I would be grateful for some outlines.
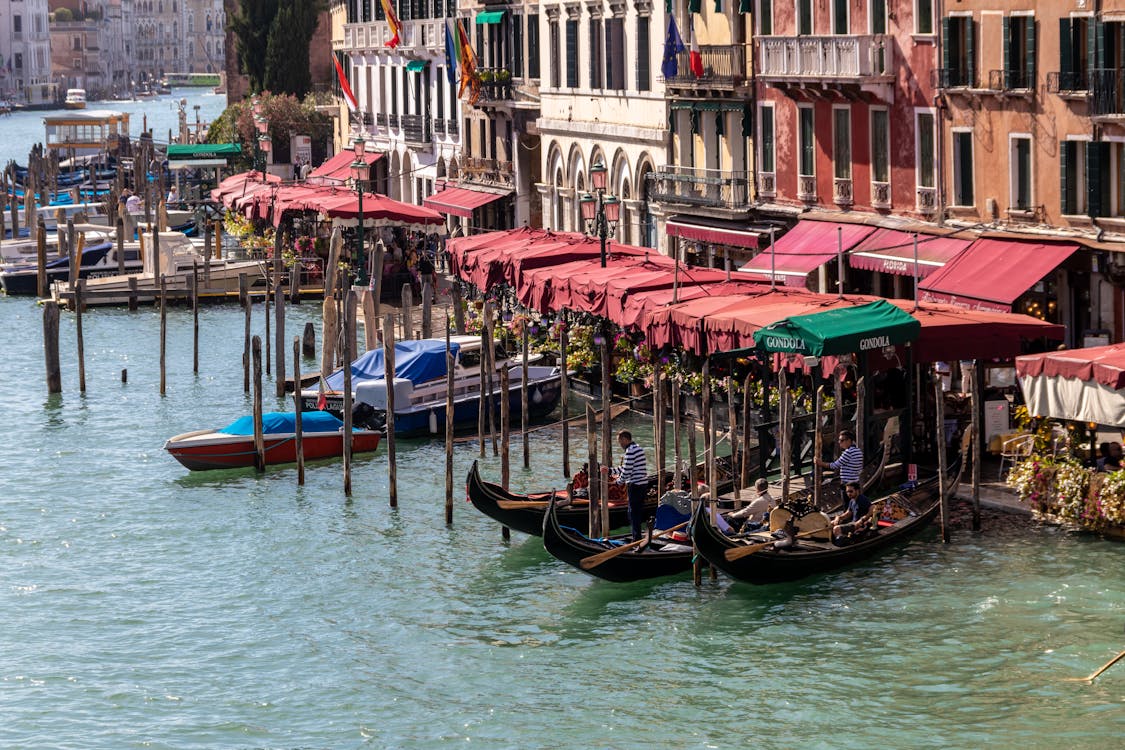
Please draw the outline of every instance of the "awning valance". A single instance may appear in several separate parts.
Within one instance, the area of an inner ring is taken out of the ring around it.
[[[233,143],[225,144],[169,144],[167,151],[167,157],[169,161],[180,160],[208,160],[225,159],[231,156],[241,155],[242,151],[241,145]]]
[[[1117,425],[1125,424],[1125,394],[1121,393],[1125,385],[1125,345],[1116,345],[1050,352],[1041,354],[1022,356],[1016,359],[1016,370],[1029,412],[1033,415]]]
[[[922,300],[953,304],[969,308],[1005,312],[1010,311],[1013,302],[1072,255],[1078,246],[1068,243],[1054,243],[986,238],[977,241],[919,285]]]
[[[500,199],[511,193],[511,189],[501,193],[497,193],[478,190],[463,186],[451,186],[423,200],[423,204],[428,207],[440,212],[470,219],[474,210],[489,203]]]
[[[501,22],[505,14],[506,10],[497,10],[491,11],[478,12],[475,17],[475,23],[479,25],[496,24]]]
[[[910,342],[917,338],[920,328],[920,321],[885,300],[877,300],[868,304],[835,309],[804,315],[794,315],[757,331],[753,336],[757,347],[767,352],[790,353],[819,356],[859,353]]]
[[[849,254],[849,264],[852,268],[908,276],[912,276],[917,272],[918,278],[925,278],[942,267],[972,244],[972,240],[930,235],[917,235],[892,229],[879,229],[855,246]],[[915,235],[917,239],[917,270],[915,266]]]
[[[411,60],[406,63],[405,68],[407,72],[422,72],[426,67],[428,63],[427,61],[419,60]]]
[[[669,220],[666,224],[666,231],[668,235],[693,241],[747,248],[757,248],[759,244],[759,232],[747,229],[740,229],[676,220]]]
[[[350,166],[356,160],[353,151],[341,151],[327,160],[310,173],[310,177],[324,178],[342,182],[351,178]],[[382,153],[370,152],[365,152],[364,157],[369,166],[382,157]]]

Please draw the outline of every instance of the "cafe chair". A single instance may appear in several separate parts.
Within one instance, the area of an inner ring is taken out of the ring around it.
[[[998,479],[1003,481],[1005,464],[1008,465],[1009,470],[1020,461],[1031,457],[1034,447],[1035,436],[1030,434],[1009,438],[1003,442],[1000,454],[1000,467]]]

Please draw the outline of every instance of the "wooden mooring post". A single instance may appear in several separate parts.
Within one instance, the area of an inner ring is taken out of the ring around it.
[[[248,277],[244,273],[239,275],[239,301],[243,308],[244,316],[243,378],[244,388],[244,393],[250,393],[251,339],[251,302],[248,290]]]
[[[664,393],[664,374],[658,367],[653,374],[653,386],[654,422],[653,426],[654,438],[654,457],[656,466],[657,488],[657,497],[662,498],[666,490],[665,466],[666,462],[666,448],[665,441],[666,431]]]
[[[568,349],[568,337],[564,326],[560,325],[560,409],[563,422],[561,446],[563,475],[567,478],[571,478],[569,448],[569,384],[567,347]]]
[[[504,490],[508,490],[510,486],[510,435],[511,429],[509,389],[510,385],[510,375],[507,367],[502,367],[499,372],[500,392],[500,422],[501,444],[500,454],[501,462],[501,483]]]
[[[265,330],[264,338],[265,352],[264,363],[266,376],[271,375],[271,323],[270,319],[271,305],[271,277],[268,269],[264,275],[266,284],[265,288],[263,313]]]
[[[293,367],[295,388],[293,392],[295,416],[295,448],[297,468],[297,485],[302,486],[305,482],[305,469],[303,445],[303,424],[300,379],[301,340],[296,335],[293,339]]]
[[[447,314],[446,325],[446,363],[447,367],[446,382],[445,443],[445,519],[447,527],[453,523],[454,492],[453,462],[455,395],[455,359],[452,353],[450,341],[450,320]]]
[[[263,426],[262,383],[262,350],[260,337],[256,335],[252,337],[251,354],[253,370],[253,407],[252,416],[254,431],[255,469],[259,472],[263,472],[265,467],[265,452]]]
[[[62,392],[61,369],[59,351],[59,306],[55,301],[50,300],[44,303],[43,317],[44,345],[46,380],[48,394],[57,394]]]
[[[45,298],[48,294],[48,278],[46,270],[47,257],[46,250],[46,230],[42,218],[36,226],[37,262],[37,293],[39,298]]]
[[[166,394],[166,362],[167,340],[167,300],[166,277],[161,274],[159,288],[160,330],[160,346],[159,361],[160,377],[159,388],[161,396]]]
[[[352,493],[352,445],[353,441],[352,428],[352,416],[353,404],[352,391],[353,383],[350,363],[354,360],[356,304],[355,293],[348,289],[344,299],[344,327],[345,335],[343,344],[345,361],[343,369],[343,404],[342,415],[344,424],[343,447],[344,492],[349,498]],[[393,377],[388,376],[387,383],[393,387]]]
[[[396,508],[398,504],[397,489],[397,468],[395,446],[395,394],[394,390],[395,359],[394,355],[395,339],[395,317],[391,312],[384,317],[383,326],[383,337],[386,391],[386,430],[388,469],[388,486],[390,507]]]
[[[198,265],[197,261],[193,260],[193,273],[190,279],[191,304],[193,319],[193,373],[198,375],[199,369],[199,288]]]
[[[981,530],[981,510],[980,499],[981,465],[983,446],[981,440],[981,431],[982,381],[980,361],[975,359],[969,370],[970,376],[970,406],[972,413],[971,423],[972,437],[971,453],[972,469],[972,529],[975,533]]]
[[[529,373],[529,338],[528,323],[525,321],[522,332],[521,393],[521,424],[523,463],[524,469],[530,469],[529,440],[529,391],[528,387]],[[503,398],[508,399],[507,390]],[[567,429],[564,419],[563,430]]]
[[[83,325],[83,315],[85,280],[80,278],[75,288],[74,302],[76,329],[76,342],[80,393],[85,394],[86,390],[86,382]]]
[[[421,334],[423,339],[428,339],[432,337],[432,316],[434,292],[434,288],[430,282],[426,281],[422,287],[422,309]]]
[[[594,539],[603,535],[600,508],[602,496],[600,490],[602,485],[597,454],[597,417],[592,405],[587,401],[586,408],[586,428],[589,506],[588,505],[589,531],[589,536]]]
[[[313,322],[306,322],[304,327],[303,334],[301,338],[301,353],[306,358],[312,358],[316,356],[315,329]]]
[[[947,455],[944,426],[944,396],[942,378],[940,374],[935,374],[933,378],[935,393],[936,422],[935,427],[936,431],[935,440],[938,456],[940,512],[940,518],[942,541],[947,544],[951,541],[948,489],[946,473]]]
[[[279,231],[275,233],[274,262],[274,270],[276,278],[274,285],[275,319],[275,394],[278,399],[283,399],[285,395],[285,373],[286,369],[285,334],[285,296],[281,289],[281,283],[283,275],[282,242],[285,233]],[[295,382],[294,387],[299,390],[299,384]]]

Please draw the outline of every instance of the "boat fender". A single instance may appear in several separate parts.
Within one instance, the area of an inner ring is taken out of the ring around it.
[[[541,404],[543,400],[543,396],[538,388],[537,388],[532,391],[531,398],[532,402],[536,404]]]
[[[438,423],[436,413],[433,409],[430,409],[428,417],[429,423],[429,430],[431,434],[437,434],[438,430]]]

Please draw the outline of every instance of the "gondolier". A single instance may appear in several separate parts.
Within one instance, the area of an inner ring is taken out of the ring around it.
[[[642,538],[642,524],[648,483],[644,450],[633,439],[629,430],[623,430],[618,433],[619,446],[624,450],[621,465],[613,470],[617,483],[625,485],[627,490],[629,514],[632,536],[634,542]]]

